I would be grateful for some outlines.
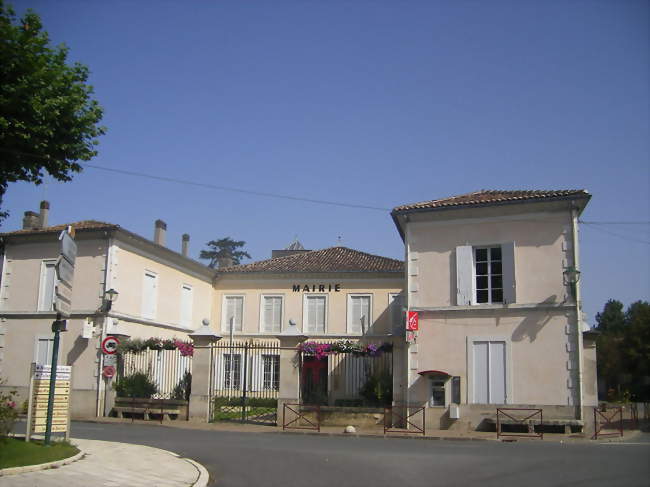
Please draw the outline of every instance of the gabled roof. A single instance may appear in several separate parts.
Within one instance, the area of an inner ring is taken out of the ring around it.
[[[374,255],[344,247],[332,247],[327,249],[309,251],[287,256],[274,258],[257,262],[218,269],[218,273],[306,273],[356,272],[403,273],[404,263],[399,260]]]
[[[583,198],[589,199],[591,197],[586,190],[578,189],[571,189],[567,190],[482,190],[461,195],[445,198],[409,204],[399,206],[393,209],[393,213],[397,213],[408,212],[414,210],[423,210],[449,207],[468,206],[483,206],[509,202],[523,202],[539,200],[543,200]]]
[[[32,229],[23,229],[5,233],[0,233],[0,236],[26,235],[33,234],[56,233],[60,232],[72,225],[75,231],[82,230],[116,229],[120,228],[119,225],[93,220],[85,220],[71,223]]]

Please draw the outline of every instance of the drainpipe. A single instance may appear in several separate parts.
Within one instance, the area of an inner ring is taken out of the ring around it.
[[[579,279],[575,284],[575,306],[576,320],[577,338],[578,382],[578,420],[583,420],[583,347],[582,324],[581,297],[580,284]],[[573,265],[575,269],[579,271],[580,266],[578,244],[578,211],[574,202],[571,205],[572,229],[572,235]]]
[[[108,313],[103,310],[104,301],[103,292],[110,288],[111,271],[112,263],[112,252],[114,240],[110,234],[107,234],[107,244],[104,277],[104,288],[102,292],[101,304],[100,305],[102,320],[102,325],[99,344],[101,343],[107,335]],[[96,412],[96,416],[100,417],[104,416],[105,400],[105,382],[102,377],[103,365],[103,359],[104,355],[98,348],[99,358],[98,362],[97,385]],[[95,316],[101,316],[99,314]]]

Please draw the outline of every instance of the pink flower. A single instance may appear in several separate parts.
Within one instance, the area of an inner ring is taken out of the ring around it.
[[[16,403],[13,401],[9,401],[8,403],[7,401],[7,406],[12,409],[16,407]]]

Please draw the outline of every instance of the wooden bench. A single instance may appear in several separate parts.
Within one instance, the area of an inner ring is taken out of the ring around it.
[[[118,418],[123,418],[125,413],[132,415],[135,414],[142,414],[145,420],[150,420],[152,415],[159,415],[164,419],[172,420],[171,415],[178,417],[187,412],[188,401],[178,400],[156,399],[132,398],[124,398],[118,397],[112,410]]]

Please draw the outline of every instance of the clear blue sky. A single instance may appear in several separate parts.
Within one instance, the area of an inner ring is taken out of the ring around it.
[[[484,189],[586,189],[594,195],[582,219],[590,221],[650,220],[648,1],[426,1],[422,2],[320,1],[289,2],[53,1],[22,0],[12,2],[20,13],[30,7],[40,14],[53,42],[69,45],[71,59],[90,66],[96,97],[106,110],[103,124],[108,127],[94,164],[252,190],[389,208],[397,205]],[[19,228],[23,210],[37,210],[40,199],[51,200],[51,223],[91,219],[109,221],[151,238],[157,217],[168,222],[168,246],[179,250],[181,234],[189,232],[194,257],[209,239],[227,236],[243,240],[255,260],[268,258],[272,249],[285,247],[297,235],[307,248],[317,249],[335,245],[340,235],[345,246],[401,259],[404,246],[387,212],[333,207],[184,186],[88,169],[69,183],[50,182],[42,186],[11,184],[3,206],[13,213],[3,226],[4,231]],[[649,225],[592,227],[582,226],[583,291],[589,322],[610,296],[626,303],[650,297]]]

